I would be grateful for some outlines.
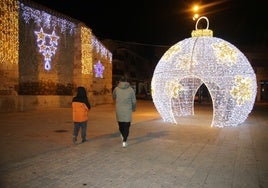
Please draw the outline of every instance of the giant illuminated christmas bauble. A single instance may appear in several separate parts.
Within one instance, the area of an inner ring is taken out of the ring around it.
[[[213,107],[213,119],[211,125],[217,127],[236,126],[242,124],[247,118],[253,107],[255,101],[257,89],[256,80],[256,76],[252,67],[248,60],[240,50],[230,43],[220,38],[213,37],[213,32],[208,29],[208,19],[202,16],[197,22],[196,28],[192,33],[192,37],[183,40],[177,43],[167,50],[158,63],[154,71],[151,85],[153,102],[157,110],[165,122],[177,123],[176,117],[190,115],[194,115],[194,98],[200,86],[205,83],[211,96]],[[207,29],[198,29],[197,26],[200,19],[207,19]]]

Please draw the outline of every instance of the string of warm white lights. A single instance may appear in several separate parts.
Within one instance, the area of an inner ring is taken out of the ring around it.
[[[212,36],[212,31],[207,29],[197,29],[192,32],[192,37],[183,40],[172,46],[163,56],[158,63],[155,69],[151,84],[153,101],[157,109],[165,122],[177,123],[176,117],[188,115],[194,115],[194,98],[199,87],[204,83],[208,89],[213,102],[213,119],[211,125],[217,127],[236,126],[244,122],[254,105],[257,89],[255,73],[247,59],[235,46],[224,40]]]
[[[82,70],[82,74],[88,75],[86,74],[92,74],[92,44],[91,39],[92,33],[90,29],[82,26],[81,29],[81,56]]]
[[[18,23],[18,5],[16,1],[5,0],[1,0],[1,6],[0,21],[1,19],[0,26],[0,63],[13,64],[18,64],[19,54],[18,56],[19,49],[18,34],[19,36]]]

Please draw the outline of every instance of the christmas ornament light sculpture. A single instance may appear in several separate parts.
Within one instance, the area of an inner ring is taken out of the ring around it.
[[[194,115],[194,98],[199,87],[204,83],[207,87],[212,99],[213,109],[213,117],[211,127],[216,127],[237,126],[244,122],[251,111],[254,105],[257,89],[256,80],[256,76],[249,62],[242,52],[241,52],[232,44],[222,39],[213,37],[213,31],[208,29],[209,23],[207,17],[200,17],[196,23],[196,28],[192,33],[192,37],[183,40],[177,43],[167,50],[156,66],[151,83],[152,91],[152,98],[157,110],[160,114],[164,121],[177,124],[176,117],[190,115]],[[204,18],[207,22],[207,29],[198,29],[198,22]]]

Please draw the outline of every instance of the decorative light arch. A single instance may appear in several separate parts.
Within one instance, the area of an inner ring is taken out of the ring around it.
[[[237,126],[244,122],[251,111],[254,104],[257,90],[256,77],[254,71],[246,57],[232,44],[222,39],[213,37],[213,31],[208,29],[208,19],[205,17],[200,17],[196,23],[196,28],[192,33],[192,37],[183,40],[177,43],[167,50],[155,68],[151,84],[153,101],[157,109],[164,121],[177,124],[176,117],[190,115],[194,115],[194,97],[199,87],[203,84],[205,84],[211,96],[213,105],[213,119],[211,125],[216,127]],[[204,18],[207,22],[207,29],[197,29],[199,20]]]

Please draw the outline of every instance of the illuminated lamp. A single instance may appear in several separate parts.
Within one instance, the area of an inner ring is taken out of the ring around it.
[[[232,44],[222,39],[213,37],[213,31],[208,29],[209,23],[207,17],[200,17],[196,23],[195,30],[193,30],[191,38],[187,38],[177,43],[167,50],[161,58],[155,68],[151,84],[153,102],[157,110],[165,122],[176,124],[179,117],[181,116],[194,115],[194,98],[199,88],[202,84],[206,85],[211,96],[213,108],[213,117],[211,127],[227,127],[240,125],[246,120],[254,105],[257,90],[256,77],[255,73],[248,60],[242,52]],[[207,29],[198,29],[198,24],[201,19],[207,20]]]

